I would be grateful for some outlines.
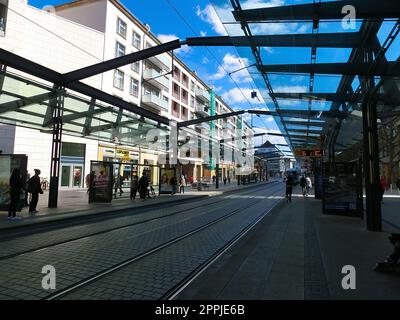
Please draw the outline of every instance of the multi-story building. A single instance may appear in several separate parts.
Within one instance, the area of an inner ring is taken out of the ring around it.
[[[143,24],[117,0],[79,0],[57,6],[48,12],[29,6],[26,1],[9,0],[8,7],[0,6],[0,46],[17,54],[62,73],[107,60],[160,44],[148,25]],[[231,108],[219,97],[191,70],[180,60],[168,52],[83,80],[87,84],[153,112],[178,122],[221,113],[232,112]],[[61,186],[66,188],[84,185],[83,180],[77,182],[73,177],[75,170],[81,170],[81,178],[90,171],[90,160],[123,162],[136,164],[157,165],[159,155],[157,151],[132,145],[119,145],[114,141],[91,140],[83,137],[72,137],[65,135],[63,139],[63,154],[61,160]],[[49,177],[51,150],[51,135],[37,130],[0,124],[0,148],[4,153],[25,154],[29,156],[28,169],[41,168],[43,177]],[[233,117],[189,127],[188,132],[192,135],[202,135],[204,139],[209,138],[223,140],[231,148],[250,148],[253,133],[249,125],[239,117]],[[215,163],[208,163],[204,160],[200,151],[197,155],[183,154],[179,155],[183,163],[180,169],[193,180],[215,176]],[[233,157],[226,156],[220,161],[221,175],[234,177],[236,168]],[[158,176],[154,175],[154,184],[157,184]],[[242,136],[249,137],[244,140],[238,138]],[[123,172],[129,177],[131,172]]]

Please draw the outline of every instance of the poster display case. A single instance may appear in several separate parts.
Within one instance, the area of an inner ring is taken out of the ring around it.
[[[323,176],[322,180],[323,184],[323,213],[357,217],[362,217],[363,212],[362,193],[362,189],[361,170],[358,162],[342,163],[332,162],[323,164]]]

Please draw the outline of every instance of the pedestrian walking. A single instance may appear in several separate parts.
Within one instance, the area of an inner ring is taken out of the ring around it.
[[[227,180],[226,175],[223,179],[224,186],[225,184],[226,186]]]
[[[133,175],[131,182],[130,196],[131,197],[129,198],[134,200],[136,197],[137,192],[139,187],[139,179],[137,175]]]
[[[20,169],[15,168],[12,173],[9,181],[10,191],[10,201],[8,215],[8,219],[16,220],[20,220],[22,218],[17,216],[16,217],[16,212],[21,210],[20,199],[22,191],[25,189],[24,183],[22,181],[20,173]]]
[[[124,191],[122,189],[124,179],[122,175],[118,174],[118,175],[115,182],[115,197],[117,194],[118,189],[120,191],[120,195],[121,197],[123,192],[124,194]]]
[[[287,176],[286,181],[286,198],[287,202],[291,202],[292,200],[293,183],[293,178],[291,176]]]
[[[303,175],[300,180],[300,185],[302,189],[302,193],[304,197],[306,193],[305,191],[306,185],[307,185],[305,176]]]
[[[176,194],[177,190],[177,180],[175,176],[171,177],[170,182],[171,187],[172,185],[172,195]]]
[[[41,171],[38,169],[34,169],[35,173],[35,175],[29,179],[28,184],[28,192],[31,193],[31,200],[29,208],[29,213],[37,213],[37,206],[39,198],[39,194],[43,194],[43,191],[41,187],[40,177]]]
[[[306,195],[307,197],[310,193],[312,186],[312,182],[309,176],[307,176],[306,179]]]

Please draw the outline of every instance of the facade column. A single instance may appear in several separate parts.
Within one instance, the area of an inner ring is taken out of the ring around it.
[[[58,94],[57,96],[49,101],[50,105],[52,109],[53,127],[52,148],[51,164],[50,173],[50,184],[49,191],[48,208],[57,208],[58,204],[59,177],[61,156],[62,136],[62,117],[64,106],[64,88],[60,86],[56,85],[54,87]]]
[[[374,87],[374,81],[373,77],[362,79],[362,87],[364,95],[364,100],[362,104],[363,132],[363,157],[366,200],[366,215],[367,229],[370,231],[382,231],[381,210],[380,191],[379,168],[379,148],[378,141],[377,118],[377,104],[376,100],[371,92]],[[365,62],[373,62],[372,52],[366,52],[365,57]]]

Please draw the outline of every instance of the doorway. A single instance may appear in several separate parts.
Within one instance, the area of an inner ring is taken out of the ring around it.
[[[66,188],[79,188],[83,187],[83,165],[63,164],[61,170],[61,187]]]

